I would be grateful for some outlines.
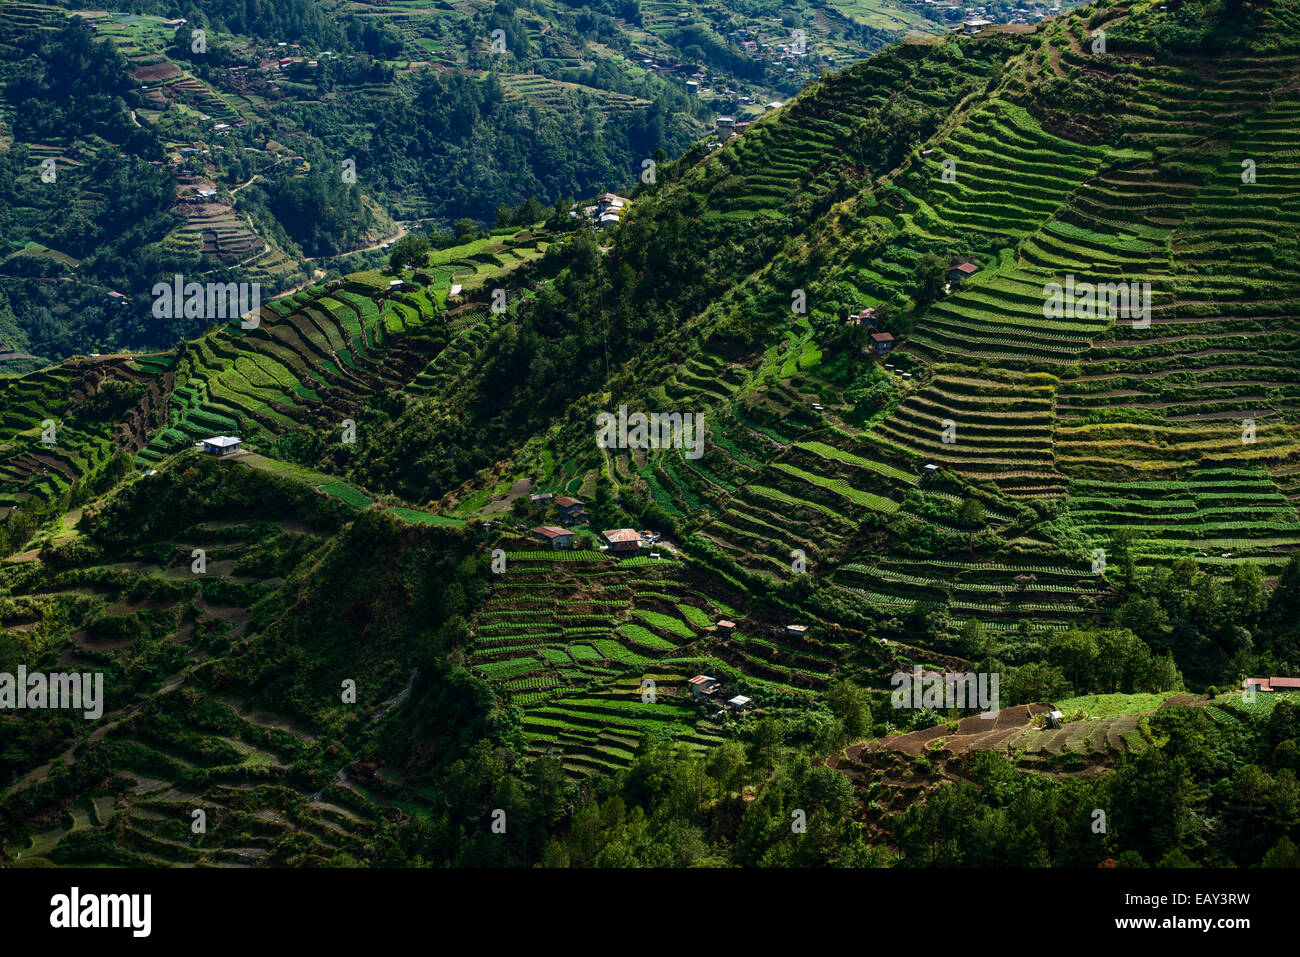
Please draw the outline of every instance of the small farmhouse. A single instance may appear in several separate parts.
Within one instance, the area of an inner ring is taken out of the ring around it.
[[[221,457],[233,454],[240,450],[242,439],[230,436],[217,436],[202,440],[203,452]]]
[[[955,263],[948,268],[946,275],[948,281],[952,283],[958,283],[975,274],[979,271],[979,267],[971,263]]]
[[[1242,687],[1247,691],[1273,692],[1286,691],[1300,691],[1300,678],[1282,677],[1258,678],[1249,677],[1244,679]]]
[[[548,542],[552,549],[572,548],[575,533],[567,528],[546,525],[533,528],[530,533],[536,538],[544,542]]]
[[[713,677],[705,675],[697,675],[688,681],[692,697],[697,699],[712,696],[721,688],[721,683]]]
[[[738,695],[726,701],[728,709],[734,713],[745,713],[752,710],[753,704],[751,699],[742,695]]]
[[[802,638],[808,630],[808,626],[800,624],[788,624],[785,629],[786,635],[791,637]]]
[[[717,630],[719,633],[726,634],[730,634],[734,632],[735,625],[734,622],[727,620],[719,620],[716,624]]]
[[[635,552],[639,546],[640,537],[636,530],[625,528],[606,530],[601,533],[602,537],[609,546],[611,551],[616,553]]]
[[[554,499],[554,502],[558,509],[562,520],[571,520],[581,515],[585,521],[586,514],[585,507],[583,502],[574,498],[566,496],[562,496]]]
[[[875,332],[870,334],[870,346],[875,355],[882,356],[888,353],[892,350],[895,341],[893,335],[887,332]]]

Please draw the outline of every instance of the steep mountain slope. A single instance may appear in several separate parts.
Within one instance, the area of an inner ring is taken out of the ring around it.
[[[706,750],[739,738],[763,755],[781,737],[869,781],[856,740],[926,720],[887,707],[889,676],[915,667],[1002,672],[1004,706],[1099,690],[1165,692],[1235,683],[1246,669],[1286,673],[1300,656],[1292,609],[1298,575],[1295,222],[1300,56],[1295,3],[1233,7],[1106,3],[1040,28],[905,44],[821,80],[720,147],[699,143],[636,190],[619,226],[598,236],[561,218],[434,253],[414,270],[358,272],[263,306],[257,329],[229,324],[166,354],[102,357],[3,381],[7,520],[3,596],[20,654],[105,662],[137,679],[138,704],[117,697],[112,732],[59,727],[15,750],[7,767],[25,782],[5,799],[12,835],[42,813],[114,794],[126,809],[112,851],[174,860],[145,821],[177,797],[243,812],[228,790],[255,776],[275,783],[255,797],[274,829],[212,843],[315,864],[394,837],[380,821],[433,807],[438,853],[525,788],[633,766],[655,741]],[[599,446],[596,417],[621,408],[703,417],[702,449]],[[1051,307],[1051,288],[1122,281],[1140,292],[1131,315]],[[527,531],[562,520],[537,493],[580,497],[591,516],[573,551],[549,549]],[[686,679],[701,672],[759,706],[758,720],[693,700]],[[591,531],[627,527],[663,533],[659,544],[620,560]],[[254,453],[215,463],[187,447],[213,432],[241,434]],[[853,724],[844,678],[873,690],[875,723]],[[1121,744],[1094,749],[1104,762],[1133,745],[1137,720],[1109,722]],[[286,717],[299,744],[256,727],[261,712]],[[483,776],[463,789],[442,787],[452,761]],[[70,779],[38,769],[62,753],[80,768]],[[334,706],[343,681],[358,681],[358,708]],[[191,632],[206,637],[188,666],[177,648]],[[212,572],[185,572],[195,548],[207,552]],[[115,859],[95,847],[66,852],[66,860]],[[1026,726],[1005,739],[1039,742]]]

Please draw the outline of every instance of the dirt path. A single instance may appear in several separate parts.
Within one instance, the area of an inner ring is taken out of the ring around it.
[[[386,243],[395,242],[399,239],[407,235],[408,231],[404,225],[401,225],[398,232],[393,236],[366,247],[341,252],[324,256],[304,257],[303,262],[309,262],[321,259],[331,259],[379,249]]]

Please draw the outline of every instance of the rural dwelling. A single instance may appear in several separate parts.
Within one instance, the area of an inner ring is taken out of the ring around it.
[[[786,636],[800,638],[804,637],[808,629],[808,626],[799,624],[788,624],[785,629]]]
[[[639,547],[640,536],[635,530],[626,528],[606,530],[601,533],[603,539],[608,543],[611,551],[616,553],[635,552]]]
[[[875,355],[882,356],[890,352],[894,344],[894,338],[891,333],[885,332],[875,332],[870,334],[870,346]]]
[[[939,475],[941,470],[936,464],[928,463],[923,466],[921,478],[923,484],[927,484],[935,480]]]
[[[734,134],[735,118],[728,116],[718,116],[716,119],[716,133],[717,139],[724,142]]]
[[[738,695],[726,701],[728,709],[734,713],[746,713],[752,709],[753,703],[751,699],[742,695]]]
[[[530,501],[545,506],[551,505],[554,500],[554,494],[549,492],[529,494]]]
[[[948,281],[952,283],[958,283],[973,275],[979,271],[979,267],[971,263],[957,263],[950,266],[946,274]]]
[[[870,328],[874,328],[874,319],[876,311],[874,308],[866,308],[856,313],[850,313],[846,321],[846,325],[866,325]]]
[[[730,634],[734,632],[735,623],[728,620],[719,620],[717,623],[717,632],[724,634]]]
[[[583,502],[574,498],[566,496],[562,496],[554,499],[554,503],[557,507],[560,513],[561,519],[569,519],[581,512],[585,517],[585,506]]]
[[[1282,691],[1300,691],[1300,678],[1279,677],[1263,678],[1249,677],[1243,680],[1242,688],[1247,691],[1277,692]]]
[[[459,302],[461,300],[462,292],[462,284],[452,284],[449,289],[447,297],[447,302],[455,301]]]
[[[203,440],[202,445],[205,452],[219,457],[233,454],[239,451],[242,440],[238,437],[226,436],[216,436]]]
[[[704,675],[698,675],[689,680],[690,691],[693,698],[701,698],[708,697],[716,693],[721,687],[721,683],[713,677]]]
[[[971,19],[963,23],[963,28],[966,34],[971,35],[977,34],[986,27],[992,25],[993,21],[985,19]]]
[[[599,229],[604,230],[616,227],[620,221],[619,215],[616,211],[610,210],[600,214],[597,223]]]
[[[546,525],[533,528],[530,533],[540,540],[549,543],[552,549],[572,548],[575,533],[571,530],[555,526]]]
[[[600,212],[604,212],[611,209],[620,209],[628,202],[625,198],[611,192],[603,192],[597,198],[597,207]]]

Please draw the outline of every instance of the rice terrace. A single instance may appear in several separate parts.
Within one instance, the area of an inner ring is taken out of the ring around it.
[[[61,867],[254,871],[295,868],[871,868],[906,876],[933,868],[1234,869],[1300,868],[1300,4],[1293,0],[1035,2],[529,2],[138,0],[122,13],[53,0],[0,7],[0,866],[53,876]],[[102,712],[82,701],[80,677],[102,681]]]

